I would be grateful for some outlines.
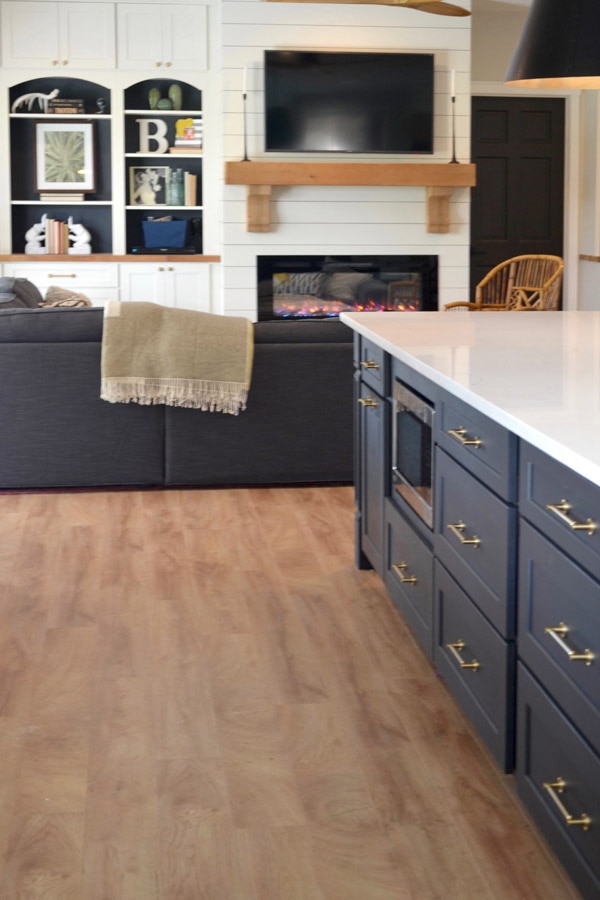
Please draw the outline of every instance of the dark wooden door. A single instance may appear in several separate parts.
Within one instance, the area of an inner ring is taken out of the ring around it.
[[[563,254],[564,156],[564,99],[557,98],[472,97],[472,160],[477,166],[477,186],[472,190],[470,291],[473,300],[475,286],[494,265],[510,257],[526,253]]]

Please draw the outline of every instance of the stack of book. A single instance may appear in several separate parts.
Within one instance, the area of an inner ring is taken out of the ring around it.
[[[178,119],[175,124],[175,132],[174,145],[169,148],[169,153],[194,154],[198,154],[202,153],[203,141],[203,123],[201,118]]]
[[[46,203],[61,203],[65,202],[70,203],[83,203],[85,198],[84,193],[67,191],[53,191],[51,192],[39,192],[39,200]]]
[[[45,233],[45,241],[46,253],[51,254],[67,254],[69,250],[69,226],[66,222],[47,217],[45,223],[46,228]]]
[[[69,99],[53,98],[48,101],[47,112],[58,115],[77,114],[83,114],[85,111],[83,99]]]

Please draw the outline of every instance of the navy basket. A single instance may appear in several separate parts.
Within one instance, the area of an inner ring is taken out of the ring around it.
[[[185,220],[157,221],[152,221],[142,220],[144,243],[145,248],[182,248],[186,245],[188,222]]]

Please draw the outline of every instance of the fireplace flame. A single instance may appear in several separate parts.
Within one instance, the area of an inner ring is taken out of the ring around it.
[[[308,297],[299,302],[282,301],[274,306],[274,313],[276,317],[286,318],[319,317],[334,317],[343,312],[354,312],[419,311],[419,303],[402,302],[398,301],[392,304],[373,299],[369,299],[360,303],[350,303],[338,300],[326,300]]]

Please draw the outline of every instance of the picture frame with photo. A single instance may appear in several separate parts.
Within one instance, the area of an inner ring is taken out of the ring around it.
[[[88,122],[82,123],[71,121],[55,122],[41,121],[35,123],[35,177],[36,191],[74,191],[92,194],[95,190],[94,137],[93,123]]]
[[[129,205],[134,206],[147,206],[166,205],[166,189],[170,168],[166,166],[131,166],[129,170]]]

